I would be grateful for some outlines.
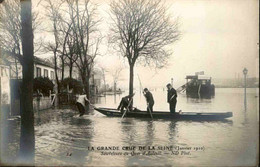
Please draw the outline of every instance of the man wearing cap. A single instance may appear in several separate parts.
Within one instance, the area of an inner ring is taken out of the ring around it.
[[[170,108],[170,112],[174,114],[175,112],[176,105],[177,101],[177,93],[175,89],[173,88],[171,84],[167,84],[167,86],[166,86],[168,90],[167,102],[169,103]]]
[[[143,93],[146,98],[147,104],[147,112],[151,112],[149,111],[153,112],[153,109],[154,101],[152,93],[146,88],[145,88]]]

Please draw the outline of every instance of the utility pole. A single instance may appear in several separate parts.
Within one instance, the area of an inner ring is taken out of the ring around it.
[[[247,81],[247,75],[248,71],[245,67],[243,70],[244,78],[244,102],[245,112],[247,110],[247,106],[246,93],[246,89],[247,85],[245,84],[247,84],[246,79]]]

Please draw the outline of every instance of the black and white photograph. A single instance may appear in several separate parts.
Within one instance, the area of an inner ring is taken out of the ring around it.
[[[0,166],[112,166],[122,167],[167,166],[181,166],[257,167],[259,163],[259,0],[0,0]]]

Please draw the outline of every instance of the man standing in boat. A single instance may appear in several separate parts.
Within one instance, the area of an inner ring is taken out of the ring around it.
[[[154,101],[152,93],[146,88],[145,88],[143,93],[146,99],[147,103],[147,112],[153,112],[153,109]]]
[[[175,89],[174,89],[170,83],[168,84],[166,85],[168,86],[166,86],[168,90],[167,102],[169,103],[170,108],[170,112],[174,114],[175,112],[176,105],[177,101],[177,93]]]

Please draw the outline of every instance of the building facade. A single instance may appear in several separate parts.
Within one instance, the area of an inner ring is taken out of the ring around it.
[[[49,62],[40,58],[36,57],[34,57],[34,78],[39,77],[46,77],[53,81],[54,83],[55,77],[54,65],[53,65]],[[22,79],[22,68],[21,64],[12,59],[13,60],[8,60],[7,64],[10,66],[10,79]]]

